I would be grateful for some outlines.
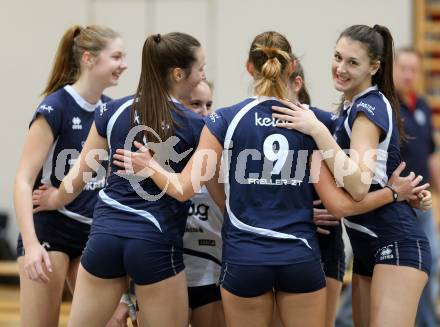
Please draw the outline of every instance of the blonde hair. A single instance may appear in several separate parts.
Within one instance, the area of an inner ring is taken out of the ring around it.
[[[249,62],[254,66],[254,88],[257,95],[268,96],[274,96],[280,98],[285,98],[287,94],[287,87],[286,82],[282,79],[282,75],[285,70],[292,61],[294,57],[292,53],[290,44],[284,36],[277,32],[269,31],[256,36],[251,45],[249,56]]]
[[[75,25],[66,30],[59,44],[55,57],[53,66],[46,86],[41,95],[47,96],[61,87],[76,82],[79,77],[81,72],[80,65],[81,59],[84,52],[89,52],[94,56],[98,56],[101,51],[107,46],[109,41],[114,39],[120,36],[117,32],[107,27],[95,25],[84,27]]]

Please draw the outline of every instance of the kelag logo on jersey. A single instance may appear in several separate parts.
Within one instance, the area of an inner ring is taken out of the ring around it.
[[[188,212],[188,216],[192,216],[199,219],[200,220],[204,221],[208,220],[209,216],[209,206],[205,204],[200,204],[196,205],[196,204],[192,202]]]
[[[286,123],[286,121],[269,117],[260,117],[258,116],[258,112],[256,112],[255,115],[255,124],[256,126],[267,127],[271,126],[276,127],[278,123]]]

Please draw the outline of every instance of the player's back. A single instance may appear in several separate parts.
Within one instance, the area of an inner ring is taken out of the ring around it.
[[[315,227],[312,220],[312,187],[309,183],[308,158],[316,146],[310,137],[296,131],[278,128],[276,119],[272,118],[272,105],[283,106],[276,98],[260,97],[248,99],[232,107],[218,110],[208,118],[207,123],[209,129],[225,147],[223,167],[226,178],[225,188],[226,196],[226,210],[223,231],[225,260],[242,264],[255,264],[259,263],[274,264],[285,264],[294,261],[306,261],[317,248],[315,241]]]
[[[98,219],[92,227],[92,233],[98,231],[134,238],[164,240],[164,235],[181,243],[189,202],[182,203],[167,195],[155,185],[151,179],[138,179],[137,177],[121,176],[115,173],[119,168],[111,163],[110,172],[105,189],[100,192],[98,204],[95,208],[95,215]],[[119,148],[126,148],[136,151],[133,145],[133,141],[143,134],[136,119],[136,115],[132,118],[133,97],[128,97],[107,103],[95,117],[98,133],[102,136],[107,138],[111,155]],[[152,141],[162,146],[161,151],[169,154],[168,160],[162,164],[168,164],[175,172],[180,172],[191,156],[191,152],[196,148],[201,130],[203,126],[203,120],[198,116],[176,102],[176,110],[171,113],[175,123],[174,136],[166,140]],[[175,140],[175,143],[166,143],[170,141]]]

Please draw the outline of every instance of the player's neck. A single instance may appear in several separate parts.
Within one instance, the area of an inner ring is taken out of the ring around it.
[[[84,100],[91,104],[95,104],[99,101],[101,97],[103,92],[103,88],[99,86],[99,83],[94,83],[91,80],[84,77],[80,77],[72,86]]]
[[[170,97],[176,99],[180,101],[182,97],[180,94],[182,92],[179,92],[179,88],[176,84],[175,82],[171,81],[170,86],[167,91]]]

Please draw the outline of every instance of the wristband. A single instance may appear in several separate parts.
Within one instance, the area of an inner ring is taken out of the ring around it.
[[[392,191],[393,203],[396,202],[397,202],[398,198],[398,194],[390,185],[386,185],[384,186]]]

